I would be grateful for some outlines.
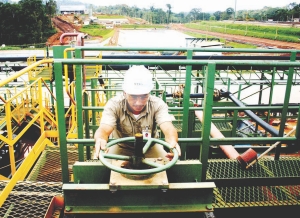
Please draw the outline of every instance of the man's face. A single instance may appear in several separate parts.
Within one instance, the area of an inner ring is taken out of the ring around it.
[[[140,114],[140,113],[144,108],[146,105],[149,98],[149,94],[137,95],[124,94],[126,95],[126,97],[129,107],[130,111],[135,114]]]

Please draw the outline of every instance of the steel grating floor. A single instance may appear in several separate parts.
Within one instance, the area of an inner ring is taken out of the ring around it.
[[[58,147],[47,147],[44,152],[43,152],[32,170],[28,176],[26,180],[29,181],[54,182],[61,182],[62,175],[61,166],[60,155],[60,151]],[[78,159],[78,155],[77,148],[74,146],[68,146],[68,158],[69,172],[71,175],[72,171],[72,166]]]
[[[272,157],[265,157],[260,159],[257,163],[247,170],[243,170],[240,166],[236,160],[226,159],[210,159],[208,164],[208,168],[207,179],[213,178],[218,179],[227,178],[225,179],[232,178],[240,179],[243,178],[259,178],[263,177],[276,178],[286,177],[284,178],[295,177],[300,177],[300,157],[282,157],[278,160],[274,161]]]
[[[44,217],[47,211],[53,197],[62,195],[62,183],[54,182],[39,182],[26,181],[22,182],[18,182],[4,203],[0,209],[0,217],[11,218],[23,217],[26,218],[36,218],[40,217],[40,218]],[[0,181],[0,191],[4,188],[9,181]]]
[[[214,197],[213,204],[214,208],[252,207],[269,206],[300,206],[300,185],[299,181],[300,173],[300,158],[296,157],[283,157],[276,161],[269,157],[262,158],[262,159],[251,168],[247,170],[243,170],[239,165],[236,160],[222,159],[209,160],[207,175],[207,181],[215,181],[217,188],[214,189]]]
[[[216,210],[228,208],[251,208],[281,206],[300,206],[300,183],[296,184],[274,185],[265,185],[270,182],[278,179],[278,184],[283,181],[295,183],[300,176],[300,158],[294,157],[283,158],[275,162],[270,158],[263,158],[250,169],[246,170],[241,169],[235,160],[223,159],[210,159],[208,165],[207,180],[215,182],[217,187],[213,191],[213,206]],[[15,217],[44,217],[46,211],[51,201],[54,196],[62,195],[62,190],[59,148],[48,147],[43,153],[27,178],[27,181],[22,182],[18,182],[3,205],[0,209],[0,217],[12,218]],[[77,149],[74,147],[69,147],[68,153],[70,169],[77,159]],[[6,186],[7,181],[0,181],[0,191]],[[252,183],[261,180],[261,182]]]

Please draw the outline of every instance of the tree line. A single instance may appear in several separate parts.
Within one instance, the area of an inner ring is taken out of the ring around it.
[[[79,2],[55,0],[21,0],[17,3],[13,3],[9,0],[0,0],[0,44],[13,45],[19,45],[45,43],[50,36],[57,32],[56,31],[52,24],[51,19],[59,13],[57,4],[78,4]],[[116,14],[124,16],[134,17],[143,19],[147,21],[151,24],[186,23],[204,20],[202,21],[214,20],[218,21],[225,20],[239,20],[266,21],[270,19],[274,21],[292,21],[296,18],[300,18],[300,4],[293,2],[283,8],[279,8],[265,7],[260,10],[241,10],[235,12],[233,8],[229,7],[225,11],[205,12],[200,8],[193,8],[188,12],[173,13],[171,4],[166,4],[164,9],[151,6],[148,8],[129,7],[128,5],[124,4],[112,6],[92,6],[94,12],[106,14]]]
[[[176,13],[172,12],[172,4],[166,4],[165,10],[151,6],[148,8],[129,7],[128,5],[124,4],[112,6],[100,6],[98,7],[94,6],[94,11],[106,14],[116,14],[125,16],[141,18],[149,22],[154,24],[177,23],[187,23],[195,21],[204,20],[214,20],[218,21],[227,20],[235,20],[246,21],[250,20],[255,21],[268,21],[270,18],[274,21],[281,21],[283,22],[292,21],[296,18],[300,18],[300,4],[294,2],[282,8],[278,7],[274,8],[270,7],[265,7],[259,10],[240,10],[235,12],[233,8],[229,7],[224,11],[206,12],[199,8],[193,8],[188,12],[184,12]]]
[[[17,3],[7,3],[0,2],[0,45],[4,44],[7,45],[17,45],[32,44],[45,43],[50,36],[57,32],[56,31],[52,24],[51,18],[56,15],[57,9],[56,2],[53,0],[49,0],[43,4],[42,0],[21,0]]]

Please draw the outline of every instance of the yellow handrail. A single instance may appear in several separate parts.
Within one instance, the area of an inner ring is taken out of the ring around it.
[[[71,95],[68,89],[69,87],[69,83],[68,78],[69,80],[68,73],[68,66],[66,65],[64,65],[64,69],[65,83],[66,92],[67,94],[70,98],[71,102],[75,105],[76,105],[76,103],[74,99]],[[67,53],[68,51],[72,51],[76,49],[74,48],[66,48],[64,51],[64,56],[65,60],[67,57]],[[75,76],[74,77],[75,79]]]

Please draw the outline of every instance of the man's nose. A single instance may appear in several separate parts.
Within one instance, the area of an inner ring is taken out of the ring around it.
[[[137,98],[135,102],[139,104],[143,104],[141,103],[144,101],[139,98]]]

